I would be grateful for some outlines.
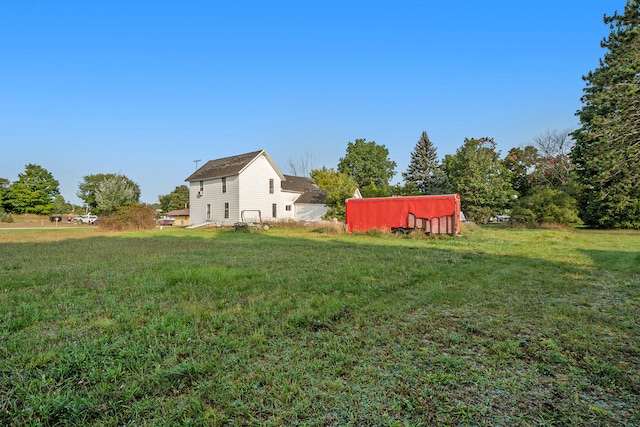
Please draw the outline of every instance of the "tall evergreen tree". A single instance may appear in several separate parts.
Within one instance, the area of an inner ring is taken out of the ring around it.
[[[582,99],[583,107],[577,112],[582,126],[572,134],[576,142],[571,154],[582,189],[580,199],[580,215],[587,226],[606,228],[640,228],[640,26],[640,0],[628,0],[623,13],[604,17],[604,23],[609,25],[611,32],[600,44],[607,51],[598,68],[582,78],[587,82]]]
[[[449,192],[449,184],[446,176],[441,169],[439,165],[436,148],[430,140],[426,132],[427,131],[423,131],[420,139],[417,143],[411,155],[411,159],[406,172],[402,173],[404,180],[415,185],[420,193],[424,195],[443,194]]]

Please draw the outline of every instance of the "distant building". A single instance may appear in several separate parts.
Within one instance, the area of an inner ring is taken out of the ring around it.
[[[166,217],[174,218],[173,226],[190,226],[190,209],[182,209],[180,210],[176,210],[170,211],[166,213]]]

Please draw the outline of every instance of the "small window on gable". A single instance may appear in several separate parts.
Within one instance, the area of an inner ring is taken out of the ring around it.
[[[222,193],[226,193],[227,191],[227,184],[226,177],[223,177],[222,180]]]
[[[269,193],[272,194],[274,193],[274,179],[269,179]]]
[[[203,195],[204,183],[203,181],[199,181],[199,195]]]

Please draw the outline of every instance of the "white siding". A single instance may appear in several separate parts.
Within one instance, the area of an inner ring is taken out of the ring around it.
[[[206,223],[214,223],[221,226],[227,225],[231,225],[235,222],[239,221],[238,188],[238,176],[226,177],[226,192],[222,193],[222,179],[218,178],[204,181],[202,194],[198,195],[200,187],[199,181],[191,182],[190,189],[190,206],[191,224],[196,225]],[[225,203],[229,203],[229,218],[224,218],[225,208]],[[207,205],[210,205],[210,215],[207,219]]]
[[[297,211],[295,201],[300,195],[299,193],[285,192],[281,192],[281,206],[282,207],[278,206],[279,212],[278,212],[280,219],[289,219],[294,220],[296,219]],[[286,206],[290,206],[290,211],[286,211]]]
[[[195,182],[190,182],[190,216],[191,224],[201,224],[205,222],[205,205],[203,197],[198,196],[200,185],[198,181],[193,181]]]
[[[263,221],[267,221],[293,219],[307,221],[319,220],[327,210],[326,206],[314,204],[299,204],[293,203],[300,194],[293,192],[285,192],[281,190],[281,176],[263,153],[257,157],[241,171],[239,175],[226,177],[226,192],[222,193],[222,179],[218,178],[203,181],[203,190],[201,195],[198,194],[200,190],[200,181],[190,182],[190,222],[193,226],[208,223],[214,223],[221,226],[230,226],[241,220],[241,211],[246,210],[259,210]],[[225,203],[229,203],[229,218],[224,218],[225,208]],[[274,203],[277,207],[277,217],[273,219],[272,212]],[[270,193],[269,179],[273,179],[273,193]],[[210,205],[210,214],[207,218],[207,205]],[[291,206],[291,210],[287,211],[286,206]]]
[[[328,207],[322,204],[307,204],[296,204],[296,220],[301,221],[318,221],[322,220],[322,216],[328,211]]]
[[[245,210],[261,210],[262,221],[277,220],[289,218],[293,218],[294,211],[285,211],[285,205],[291,204],[289,194],[281,192],[281,178],[271,164],[264,155],[260,155],[240,173],[239,180],[239,205],[240,211]],[[273,219],[272,212],[272,207],[274,203],[277,207],[277,217]],[[273,179],[273,193],[270,193],[269,179]]]

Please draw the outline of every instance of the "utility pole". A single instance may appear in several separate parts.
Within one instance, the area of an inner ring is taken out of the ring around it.
[[[194,161],[196,165],[196,171],[198,168],[198,162],[202,161],[199,159],[198,160],[194,160]]]

